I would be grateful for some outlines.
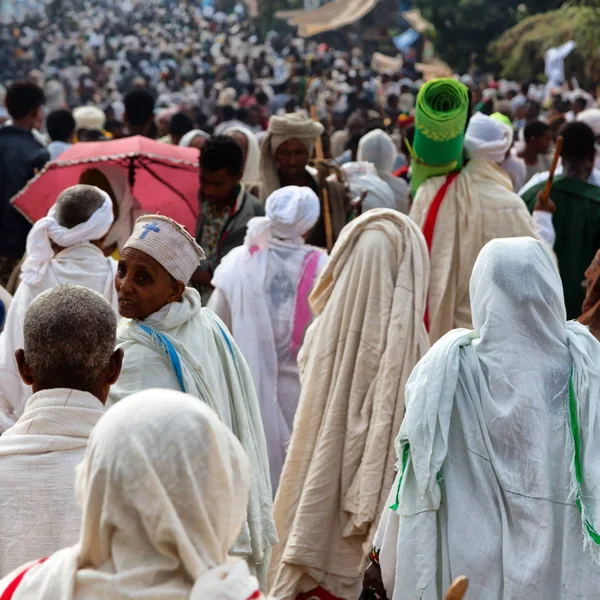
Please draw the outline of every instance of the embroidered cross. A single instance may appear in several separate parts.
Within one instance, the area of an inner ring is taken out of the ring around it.
[[[144,230],[139,237],[139,239],[143,239],[151,232],[159,232],[160,230],[156,221],[153,222],[149,224],[145,224],[143,227]]]

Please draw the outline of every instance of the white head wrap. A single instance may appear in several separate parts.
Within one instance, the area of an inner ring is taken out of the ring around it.
[[[263,199],[267,198],[271,193],[280,187],[279,177],[275,160],[275,154],[280,146],[285,142],[291,139],[296,139],[303,143],[307,149],[309,156],[313,151],[315,142],[324,131],[324,127],[303,113],[293,113],[280,116],[272,116],[269,121],[268,133],[262,144],[260,160],[260,167],[261,195]]]
[[[255,134],[249,129],[242,127],[231,127],[224,132],[224,135],[230,136],[234,133],[241,133],[247,138],[247,150],[242,179],[243,183],[255,183],[259,181],[260,176],[259,172],[260,148],[258,140]]]
[[[379,174],[391,174],[398,155],[398,150],[391,137],[381,129],[377,129],[368,133],[360,139],[358,147],[357,161],[372,163]]]
[[[476,113],[471,119],[467,128],[464,144],[468,157],[472,159],[489,160],[499,164],[505,159],[506,155],[512,144],[513,138],[513,132],[511,128],[499,121],[481,113]]]
[[[132,234],[124,247],[136,249],[152,257],[177,280],[187,284],[200,263],[205,257],[204,252],[188,232],[178,223],[167,217],[159,215],[144,215],[137,220]]]
[[[302,243],[302,236],[312,229],[320,217],[320,202],[313,190],[307,187],[287,186],[276,191],[267,198],[265,208],[266,216],[252,218],[248,223],[248,230],[245,241],[245,246],[257,246],[261,249],[269,247],[273,238]]]
[[[585,123],[592,128],[596,136],[600,136],[600,109],[596,108],[592,108],[584,110],[577,115],[577,120]]]
[[[104,127],[106,119],[106,115],[100,108],[92,106],[83,106],[75,109],[73,112],[73,117],[76,123],[76,131],[81,129],[101,131]]]
[[[179,146],[184,147],[189,147],[194,139],[198,136],[200,136],[206,139],[210,138],[210,135],[204,131],[196,129],[194,129],[183,136],[179,142]]]
[[[79,544],[55,553],[42,565],[34,568],[20,584],[14,600],[44,597],[62,600],[85,597],[121,600],[151,595],[154,600],[246,600],[259,590],[244,561],[228,558],[228,551],[235,541],[246,517],[251,467],[239,441],[202,400],[176,391],[148,390],[122,400],[102,417],[92,433],[84,460],[78,467],[76,485],[78,498],[82,508],[82,525]]]
[[[71,228],[64,227],[56,221],[56,204],[51,207],[47,216],[36,222],[27,237],[26,250],[27,255],[22,268],[21,278],[26,284],[35,285],[42,280],[54,255],[51,243],[53,242],[64,248],[80,243],[98,240],[104,237],[110,229],[114,219],[112,200],[108,194],[99,188],[95,188],[104,198],[103,204],[92,214],[88,220]]]

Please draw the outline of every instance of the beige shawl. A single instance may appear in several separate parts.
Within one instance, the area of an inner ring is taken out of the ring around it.
[[[294,599],[297,594],[321,585],[335,596],[357,598],[360,580],[380,514],[394,479],[394,442],[404,414],[404,385],[412,369],[429,346],[423,322],[429,268],[425,241],[420,231],[411,220],[395,211],[380,209],[367,212],[344,229],[310,299],[313,311],[319,316],[308,331],[299,359],[302,389],[292,437],[275,504],[275,516],[280,542],[274,549],[270,579],[272,595],[281,600]]]
[[[450,186],[440,207],[435,226],[431,254],[431,278],[429,288],[429,308],[430,340],[432,344],[452,329],[464,327],[472,330],[469,283],[473,267],[480,251],[486,243],[493,239],[525,236],[536,237],[532,219],[523,201],[513,192],[510,178],[495,162],[484,160],[471,160]],[[422,229],[426,221],[429,209],[438,191],[445,181],[445,177],[437,177],[428,180],[420,187],[411,210],[411,216]]]

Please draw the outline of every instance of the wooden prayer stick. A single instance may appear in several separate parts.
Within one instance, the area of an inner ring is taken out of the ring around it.
[[[465,576],[461,576],[454,580],[445,597],[445,600],[462,600],[467,590],[468,586],[468,580]]]
[[[542,195],[542,204],[546,204],[549,199],[555,173],[559,159],[561,154],[563,143],[563,137],[559,136],[557,139],[556,146],[550,171],[548,179]]]
[[[326,186],[326,180],[321,182],[322,188],[324,222],[326,238],[326,242],[328,251],[331,251],[333,247],[333,233],[331,215],[329,201],[328,190]],[[324,155],[321,136],[319,136],[315,143],[315,151],[317,161],[324,161]],[[311,117],[314,121],[318,122],[317,113],[317,108],[313,105],[310,109]],[[319,179],[321,179],[321,174],[319,171]]]

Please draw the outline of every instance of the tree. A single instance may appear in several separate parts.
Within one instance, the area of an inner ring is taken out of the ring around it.
[[[495,40],[506,30],[528,15],[538,12],[558,8],[564,0],[415,0],[416,7],[420,9],[424,17],[435,26],[435,40],[436,52],[455,69],[464,73],[468,70],[470,57],[473,52],[478,53],[478,66],[490,66],[487,60],[486,49],[491,40]]]

